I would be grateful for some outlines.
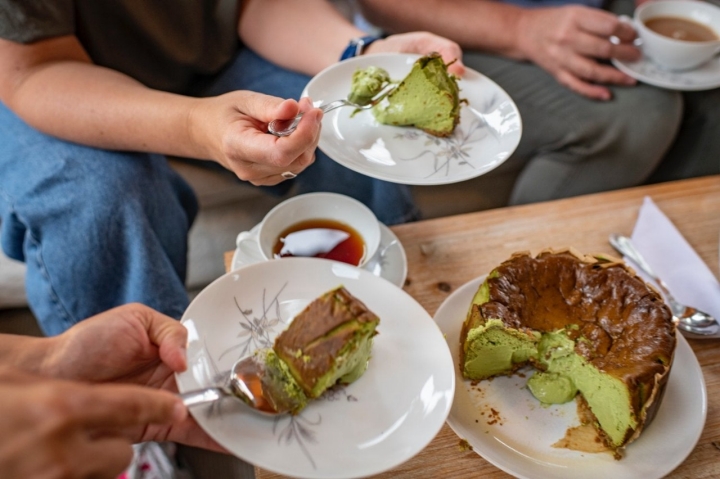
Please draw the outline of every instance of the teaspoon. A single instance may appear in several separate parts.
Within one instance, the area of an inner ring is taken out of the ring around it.
[[[217,386],[186,392],[179,395],[187,407],[214,402],[226,397],[232,397],[240,400],[259,413],[272,416],[297,411],[302,405],[299,400],[288,395],[279,382],[273,379],[272,375],[268,373],[264,361],[257,356],[257,354],[237,361],[233,366],[226,386]]]
[[[665,282],[656,275],[646,261],[635,247],[630,238],[616,234],[612,234],[609,238],[610,244],[619,252],[630,259],[655,282],[662,292],[673,315],[678,321],[678,327],[685,332],[703,336],[714,335],[720,333],[720,325],[716,319],[709,314],[692,307],[684,305],[678,302],[670,292]]]
[[[359,104],[351,102],[347,99],[339,99],[318,107],[325,113],[341,107],[348,106],[355,108],[357,110],[363,110],[372,108],[393,91],[397,88],[397,84],[390,83],[373,96],[368,103]],[[297,127],[304,113],[301,113],[292,119],[288,120],[274,120],[269,123],[268,128],[268,132],[276,136],[281,137],[290,135]]]

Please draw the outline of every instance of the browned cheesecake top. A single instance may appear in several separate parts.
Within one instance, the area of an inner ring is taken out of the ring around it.
[[[627,383],[653,382],[655,375],[666,371],[671,361],[676,343],[675,328],[670,311],[658,293],[619,261],[600,257],[585,257],[569,252],[543,252],[535,258],[525,253],[515,255],[500,265],[488,279],[490,301],[479,306],[483,317],[501,319],[507,326],[518,329],[527,328],[542,332],[550,332],[565,328],[576,341],[576,351],[600,369],[622,379]]]
[[[353,296],[342,286],[327,293],[310,303],[292,322],[289,327],[276,338],[274,348],[276,352],[291,368],[297,375],[296,379],[304,389],[312,389],[319,378],[331,370],[336,358],[351,341],[356,338],[358,333],[369,328],[373,330],[380,319],[359,300]]]

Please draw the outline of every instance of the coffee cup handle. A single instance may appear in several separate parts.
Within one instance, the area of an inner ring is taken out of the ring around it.
[[[626,15],[620,15],[618,18],[620,22],[626,23],[633,27],[633,29],[637,32],[638,28],[636,20]],[[636,47],[640,47],[642,44],[642,39],[637,35],[633,43]],[[614,36],[610,36],[610,42],[616,45],[620,43],[619,37]]]
[[[259,247],[256,234],[248,231],[244,231],[239,233],[236,239],[236,247],[242,255],[242,262],[245,264],[251,264],[266,261],[262,254]]]

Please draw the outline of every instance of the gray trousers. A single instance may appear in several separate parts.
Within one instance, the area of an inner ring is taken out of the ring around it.
[[[465,64],[489,77],[508,92],[519,108],[523,123],[523,135],[518,149],[501,168],[516,171],[519,175],[510,199],[511,204],[522,204],[651,183],[720,173],[720,89],[698,92],[675,92],[640,83],[633,87],[611,87],[614,98],[607,102],[589,100],[565,88],[546,72],[533,64],[475,52],[466,52],[463,59]],[[635,4],[632,0],[613,0],[607,8],[615,13],[631,15]]]
[[[670,147],[680,126],[683,109],[681,94],[641,84],[631,87],[612,87],[614,99],[604,102],[591,100],[573,92],[561,85],[549,74],[533,64],[467,51],[463,58],[465,64],[487,76],[506,90],[519,108],[524,131],[518,149],[500,168],[517,171],[519,175],[510,198],[510,204],[521,204],[573,196],[639,185],[648,179]]]

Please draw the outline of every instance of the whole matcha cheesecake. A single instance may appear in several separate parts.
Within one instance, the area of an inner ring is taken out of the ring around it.
[[[671,313],[658,293],[619,260],[603,255],[587,256],[570,249],[561,251],[547,250],[533,257],[528,253],[517,253],[492,271],[480,286],[473,299],[460,336],[460,370],[466,379],[478,381],[500,375],[509,375],[524,365],[532,365],[537,369],[527,382],[528,389],[541,402],[547,404],[568,402],[576,398],[584,416],[589,416],[605,445],[621,458],[624,447],[637,438],[654,416],[660,403],[670,370],[676,345],[676,332]]]
[[[327,389],[338,383],[349,384],[355,381],[366,371],[379,318],[366,307],[361,301],[354,297],[343,287],[339,287],[324,294],[309,304],[276,339],[273,348],[273,352],[280,364],[286,366],[288,387],[296,394],[300,391],[309,399],[317,398]]]

